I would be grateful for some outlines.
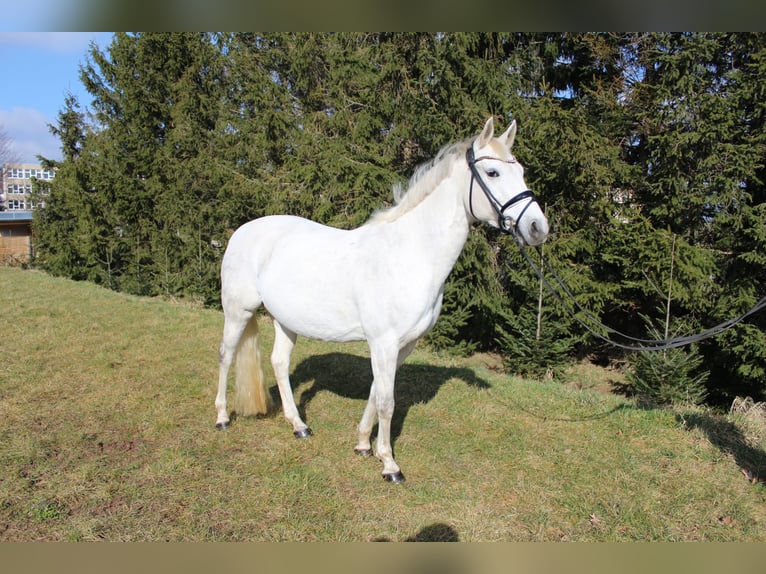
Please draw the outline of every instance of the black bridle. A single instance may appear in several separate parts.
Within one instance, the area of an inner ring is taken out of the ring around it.
[[[524,242],[517,231],[518,225],[529,206],[538,201],[531,190],[522,191],[503,204],[493,195],[479,173],[476,165],[480,160],[490,159],[514,164],[516,160],[504,160],[489,156],[475,157],[472,144],[466,152],[466,159],[471,172],[471,182],[469,192],[469,208],[472,216],[477,219],[473,211],[472,201],[473,183],[476,179],[498,216],[498,227],[504,233],[513,235],[524,257],[540,280],[573,318],[598,339],[624,349],[640,351],[657,351],[675,348],[698,342],[726,331],[753,314],[766,309],[766,297],[761,298],[752,308],[740,315],[694,335],[654,340],[636,338],[613,329],[603,324],[592,314],[581,307],[570,290],[542,256],[542,251],[538,250],[541,260],[541,267],[536,266],[524,248]],[[524,207],[515,222],[505,211],[525,198],[530,200]],[[563,292],[559,292],[544,276],[543,269],[547,269]],[[627,340],[625,343],[613,340],[609,335],[614,335]],[[572,306],[565,299],[564,295],[573,302]],[[596,329],[606,332],[606,335]]]
[[[471,181],[469,191],[469,209],[472,216],[477,219],[473,211],[472,201],[473,187],[474,180],[476,180],[498,216],[498,227],[503,233],[511,234],[516,238],[517,242],[521,241],[518,231],[518,226],[523,216],[531,204],[538,202],[532,191],[528,189],[519,193],[503,204],[495,197],[480,175],[476,166],[479,161],[490,159],[507,163],[516,163],[515,160],[504,160],[489,156],[482,156],[476,159],[473,149],[473,145],[471,145],[466,152],[466,160],[471,172]],[[506,215],[505,211],[515,204],[525,199],[530,199],[514,222],[510,215]]]

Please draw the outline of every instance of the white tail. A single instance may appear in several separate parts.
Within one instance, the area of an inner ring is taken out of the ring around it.
[[[236,357],[236,375],[234,405],[236,413],[245,416],[266,414],[271,410],[273,403],[266,386],[261,365],[261,357],[258,342],[258,327],[257,320],[254,315],[249,322],[241,338]]]

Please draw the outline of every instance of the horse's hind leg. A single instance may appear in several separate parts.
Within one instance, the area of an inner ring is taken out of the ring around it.
[[[370,390],[370,394],[361,420],[358,426],[359,439],[357,444],[354,448],[355,453],[365,457],[369,457],[373,455],[370,440],[372,430],[377,418],[377,414],[375,384],[374,379]]]
[[[227,411],[227,402],[226,398],[228,374],[241,338],[246,327],[252,316],[252,312],[244,312],[225,314],[223,335],[219,350],[219,378],[217,395],[215,401],[217,413],[216,428],[225,429],[229,423],[229,415]]]
[[[293,425],[294,435],[298,438],[306,438],[311,436],[312,432],[299,415],[294,399],[289,377],[290,357],[297,338],[296,334],[283,327],[278,321],[274,320],[275,338],[271,360],[277,382],[285,418]]]

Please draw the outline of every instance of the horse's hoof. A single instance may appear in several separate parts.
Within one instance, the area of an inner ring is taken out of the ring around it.
[[[357,455],[364,457],[371,457],[373,456],[373,452],[371,448],[365,449],[361,449],[355,448],[354,451]]]
[[[305,427],[305,428],[297,430],[293,433],[296,438],[301,439],[309,438],[313,433],[309,427]]]
[[[383,477],[386,481],[398,484],[405,482],[405,478],[401,470],[393,473],[383,473]]]
[[[217,430],[226,430],[229,426],[229,422],[220,422],[215,424]]]

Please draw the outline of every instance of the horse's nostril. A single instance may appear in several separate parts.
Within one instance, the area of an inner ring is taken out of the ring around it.
[[[531,220],[529,224],[527,231],[529,243],[533,245],[538,245],[545,241],[548,233],[548,228],[546,220]]]

